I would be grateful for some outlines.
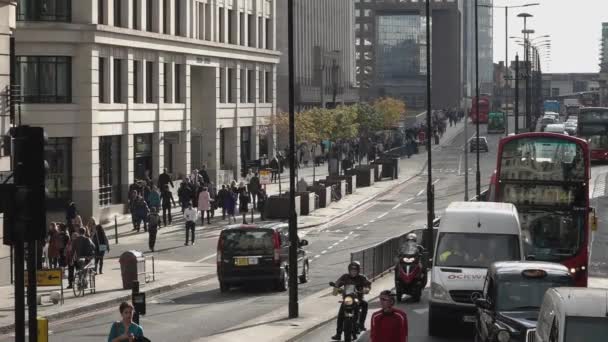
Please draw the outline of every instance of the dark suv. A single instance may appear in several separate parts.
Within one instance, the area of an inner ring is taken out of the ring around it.
[[[489,148],[487,138],[483,136],[479,136],[479,147],[477,144],[477,139],[478,138],[474,137],[469,140],[469,144],[470,152],[474,152],[478,150],[481,151],[489,152]]]
[[[288,287],[288,268],[289,240],[288,225],[284,223],[273,223],[258,225],[234,225],[224,228],[220,234],[217,249],[217,273],[221,292],[226,292],[232,286],[264,281],[270,281],[278,291],[285,291]],[[305,252],[301,247],[308,245],[308,241],[301,239],[298,245],[298,268],[299,280],[302,284],[308,281],[309,271],[309,261]]]

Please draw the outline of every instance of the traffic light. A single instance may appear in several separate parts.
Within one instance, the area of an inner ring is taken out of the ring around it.
[[[13,238],[26,241],[44,241],[47,232],[46,221],[46,190],[45,181],[48,166],[44,157],[44,147],[46,143],[46,136],[42,127],[18,126],[13,131],[13,176],[14,180],[13,207],[13,215],[9,215],[9,219],[14,221],[11,227],[4,228],[12,230],[12,234],[8,234]]]

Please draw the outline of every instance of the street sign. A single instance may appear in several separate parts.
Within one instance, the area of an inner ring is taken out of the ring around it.
[[[271,182],[271,171],[269,170],[259,170],[259,172],[260,184],[265,185],[270,184]]]
[[[62,286],[62,269],[49,269],[47,270],[37,270],[37,286],[45,287],[46,286]],[[28,280],[28,275],[26,271],[25,276],[25,285],[27,288]]]

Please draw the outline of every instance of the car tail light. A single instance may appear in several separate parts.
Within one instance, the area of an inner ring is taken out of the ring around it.
[[[276,231],[275,230],[273,237],[274,235],[274,242],[273,240],[274,246],[274,250],[273,259],[276,264],[279,264],[280,262],[280,236],[278,232]]]

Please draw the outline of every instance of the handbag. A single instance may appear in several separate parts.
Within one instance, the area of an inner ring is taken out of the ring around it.
[[[99,251],[102,252],[106,252],[108,248],[107,248],[108,246],[104,244],[100,244],[99,247]]]

